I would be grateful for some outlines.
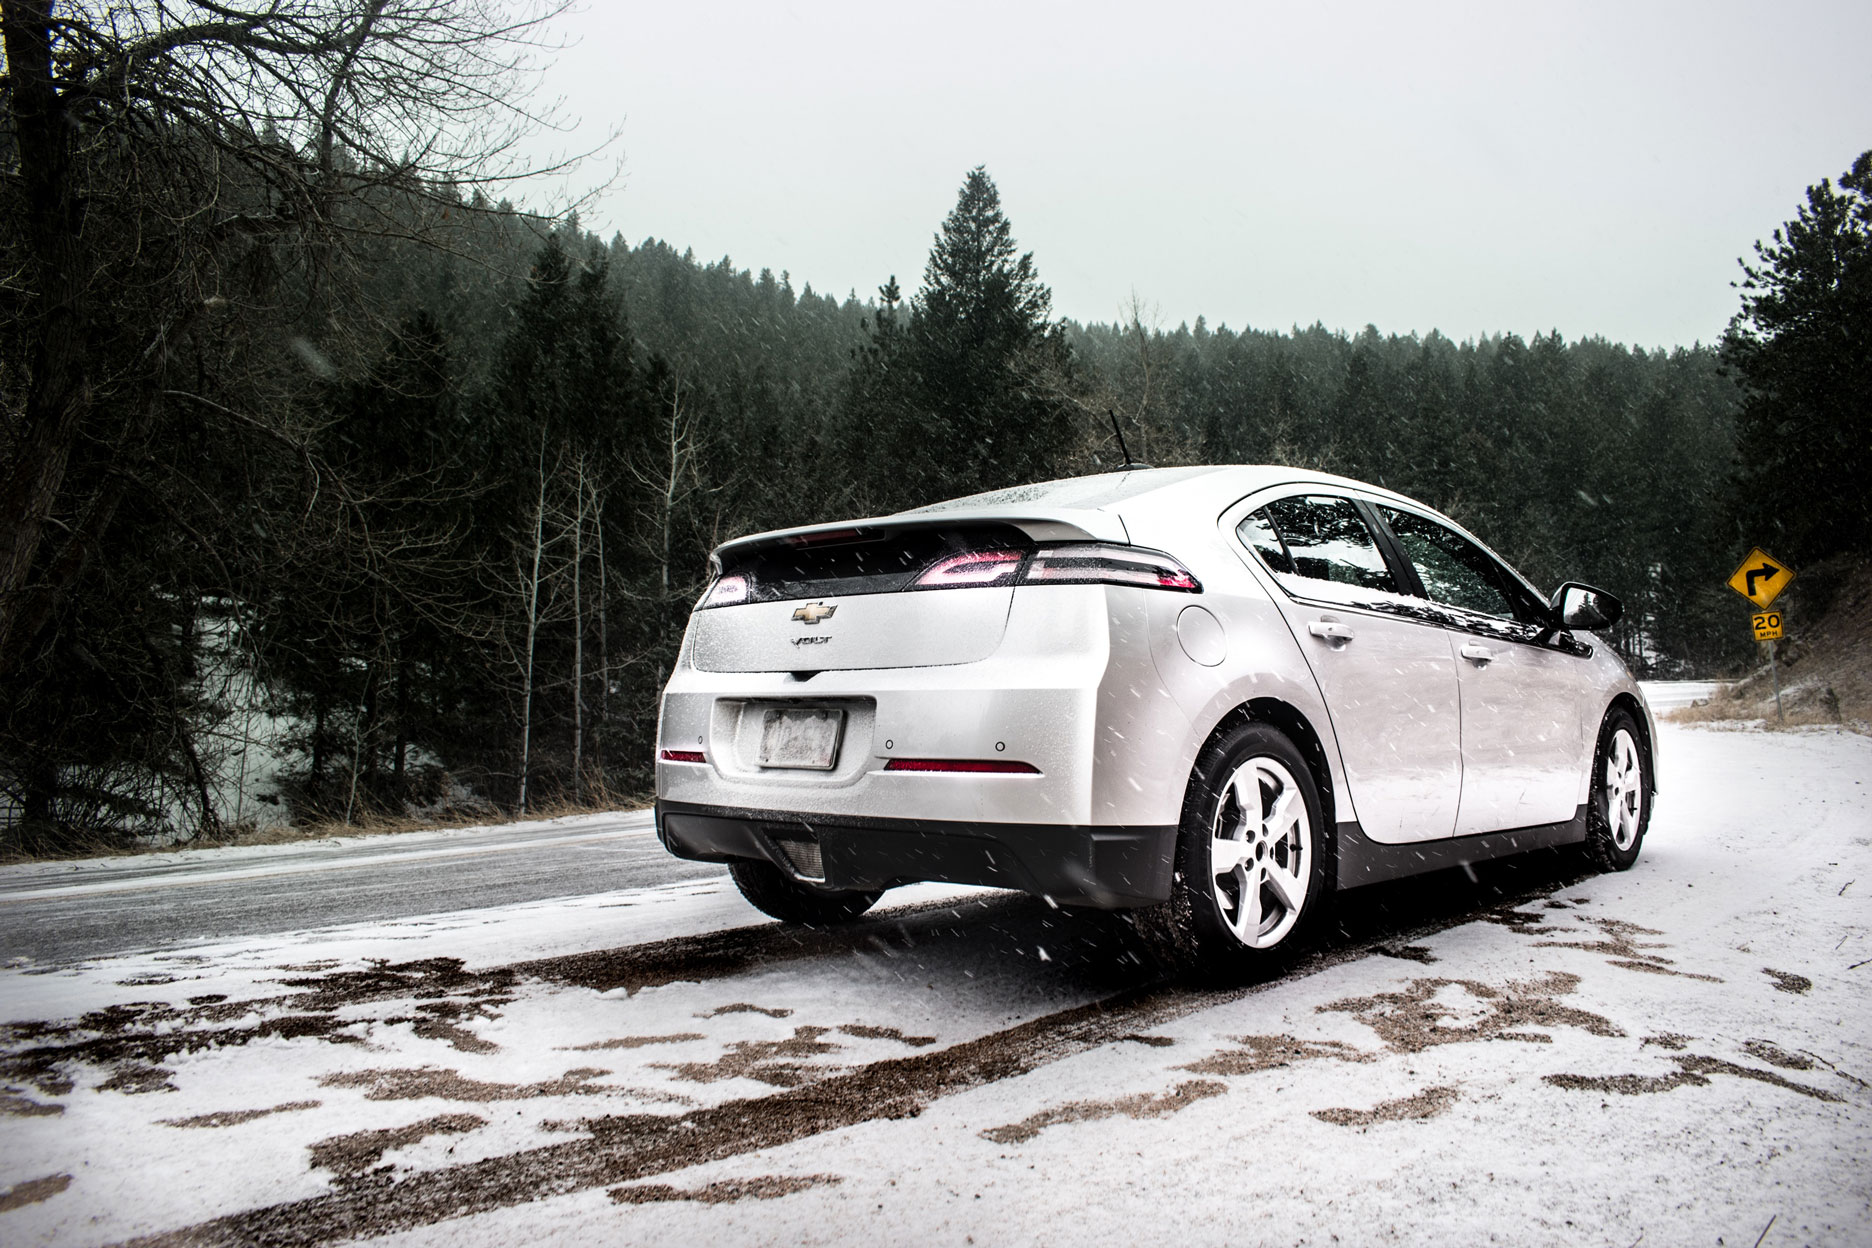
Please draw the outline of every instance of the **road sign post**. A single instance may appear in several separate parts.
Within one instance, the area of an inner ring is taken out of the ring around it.
[[[1755,547],[1726,581],[1727,585],[1758,609],[1751,615],[1751,629],[1756,640],[1766,645],[1775,695],[1778,722],[1785,722],[1778,679],[1777,643],[1783,634],[1782,613],[1766,609],[1795,578],[1795,573],[1789,566],[1769,555],[1759,547]]]

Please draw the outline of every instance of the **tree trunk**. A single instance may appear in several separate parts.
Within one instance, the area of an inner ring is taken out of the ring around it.
[[[392,762],[393,790],[398,801],[405,800],[406,755],[408,746],[408,675],[407,638],[400,638],[397,650],[394,701],[395,732]]]
[[[321,691],[314,696],[314,708],[311,744],[311,760],[308,788],[315,805],[321,801],[319,794],[322,787],[325,762],[325,739],[326,697]]]
[[[25,254],[32,257],[29,365],[23,416],[12,459],[0,471],[0,680],[18,670],[38,628],[22,626],[27,602],[48,592],[29,593],[29,584],[81,425],[92,404],[85,359],[88,318],[84,287],[84,256],[77,233],[81,212],[73,196],[71,136],[78,131],[52,81],[50,0],[9,0],[0,11],[10,91],[10,118],[24,218]]]
[[[604,754],[604,747],[608,726],[609,697],[611,678],[608,650],[607,607],[607,569],[605,558],[602,496],[594,489],[593,506],[597,543],[597,557],[600,582],[597,610],[599,657],[600,695],[597,724],[594,739],[594,763],[600,787],[607,787]]]
[[[573,579],[572,586],[574,634],[573,708],[574,720],[572,771],[574,801],[583,801],[584,760],[583,756],[584,742],[583,688],[584,674],[584,608],[581,589],[581,572],[586,500],[585,463],[582,455],[578,462],[577,501],[574,511],[572,566]]]
[[[523,815],[528,811],[528,776],[530,765],[530,742],[531,710],[534,688],[534,661],[538,624],[538,603],[543,552],[547,480],[544,461],[545,441],[542,434],[538,466],[538,492],[533,530],[531,576],[526,585],[527,599],[526,634],[524,664],[522,726],[518,810]]]

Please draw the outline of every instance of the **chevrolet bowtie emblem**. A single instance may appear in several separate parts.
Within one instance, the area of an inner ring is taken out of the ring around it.
[[[812,603],[796,609],[792,614],[791,619],[810,625],[815,625],[835,614],[837,605],[828,606],[822,603]]]

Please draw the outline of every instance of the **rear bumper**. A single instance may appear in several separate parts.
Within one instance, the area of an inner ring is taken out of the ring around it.
[[[1116,909],[1157,903],[1169,897],[1176,839],[1176,826],[1084,826],[880,818],[739,809],[660,800],[656,804],[657,835],[668,850],[679,857],[705,861],[765,860],[789,874],[841,889],[878,889],[922,880],[1016,889],[1067,904]],[[802,845],[816,846],[820,874],[815,877],[804,859],[796,863]]]

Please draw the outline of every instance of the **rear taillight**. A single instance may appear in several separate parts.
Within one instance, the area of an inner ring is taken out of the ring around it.
[[[1114,544],[1087,542],[1053,545],[1030,551],[1003,549],[975,551],[944,557],[920,575],[910,589],[933,589],[1035,584],[1110,584],[1201,593],[1201,584],[1178,560],[1160,551]]]
[[[1034,553],[1021,576],[1021,583],[1044,584],[1075,584],[1102,583],[1201,593],[1201,584],[1178,560],[1164,553],[1143,548],[1101,543],[1077,543],[1042,548]]]
[[[697,605],[697,610],[768,601],[796,601],[803,597],[840,597],[887,592],[1063,584],[1109,584],[1201,594],[1201,583],[1175,558],[1158,550],[1094,541],[1052,544],[1038,548],[1002,544],[998,534],[985,540],[979,534],[959,551],[951,548],[925,564],[920,560],[882,571],[893,559],[932,555],[898,548],[852,553],[845,563],[808,568],[806,555],[770,560],[765,569],[723,574],[718,560],[710,560],[715,577]],[[820,540],[832,551],[849,548],[855,530],[802,536],[796,544],[805,548]],[[780,540],[791,551],[795,538]]]
[[[977,587],[1011,583],[1026,557],[1026,552],[1018,550],[995,550],[964,553],[944,558],[922,573],[915,582],[913,588],[926,589]]]
[[[750,591],[747,579],[742,575],[720,577],[710,586],[700,604],[700,609],[738,604],[747,601]]]

